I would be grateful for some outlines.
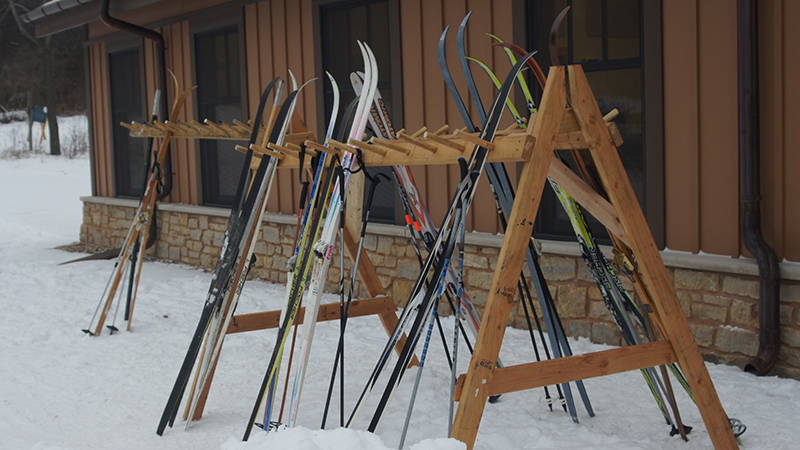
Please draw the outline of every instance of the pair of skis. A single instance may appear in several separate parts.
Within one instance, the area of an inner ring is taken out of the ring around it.
[[[376,386],[379,375],[387,364],[391,350],[410,323],[408,338],[393,369],[368,428],[371,432],[375,430],[390,397],[401,380],[416,345],[420,339],[429,319],[433,318],[438,296],[442,294],[446,274],[450,267],[450,261],[468,209],[474,197],[476,184],[485,165],[487,149],[476,145],[469,163],[462,160],[463,177],[456,190],[456,194],[447,212],[422,268],[420,276],[414,286],[399,319],[399,323],[386,345],[356,404],[347,424],[351,424],[367,397]],[[503,103],[511,88],[510,80],[497,97],[480,138],[490,142],[498,128]],[[520,63],[512,71],[511,80],[524,64]]]
[[[261,95],[241,172],[240,179],[222,245],[220,258],[214,272],[207,296],[196,328],[157,427],[157,434],[162,434],[167,425],[172,426],[199,356],[200,362],[195,371],[195,378],[187,403],[186,417],[187,427],[191,424],[197,404],[218,359],[222,343],[243,287],[248,270],[254,261],[253,248],[259,231],[278,160],[267,155],[261,156],[255,155],[252,149],[261,136],[262,147],[271,144],[282,145],[300,92],[304,85],[296,89],[280,104],[282,81],[274,78],[267,86]],[[269,97],[272,92],[274,98],[269,118],[265,127],[261,126]],[[257,170],[251,172],[251,162],[258,161]]]
[[[161,177],[161,171],[167,160],[172,132],[167,130],[155,155],[151,155],[152,139],[148,139],[147,147],[145,179],[143,192],[133,216],[133,220],[120,248],[116,252],[117,258],[112,272],[108,279],[88,326],[81,331],[91,336],[98,336],[102,333],[104,325],[112,334],[117,331],[116,320],[120,305],[125,302],[124,318],[127,322],[127,331],[131,330],[134,310],[145,252],[155,232],[156,208],[160,193],[159,188]],[[179,93],[172,106],[171,117],[175,117],[184,106],[191,89]],[[66,262],[62,264],[94,259],[105,259],[107,252],[97,255],[93,255]],[[159,102],[160,91],[156,91],[150,120],[156,120],[156,112]],[[111,325],[105,325],[109,313],[116,297],[117,301]],[[175,80],[175,92],[178,92],[177,80]],[[127,277],[127,290],[123,288]]]
[[[311,328],[304,330],[306,336],[312,336],[316,316],[309,316],[309,312],[318,308],[331,259],[336,231],[339,229],[340,214],[352,164],[355,156],[352,152],[344,152],[341,161],[341,168],[338,172],[339,182],[333,184],[330,195],[330,200],[324,222],[320,224],[322,208],[317,209],[298,253],[288,291],[286,306],[282,311],[276,341],[257,395],[243,438],[245,442],[249,437],[261,406],[266,400],[264,423],[264,428],[268,429],[271,419],[271,411],[272,395],[265,396],[269,388],[270,393],[274,391],[289,331],[293,325],[304,294],[308,289],[308,299],[306,303],[306,314],[304,322]],[[359,139],[364,133],[370,106],[377,86],[378,72],[370,70],[376,66],[374,55],[366,44],[358,42],[364,62],[365,70],[365,82],[359,96],[352,125],[349,134],[349,138]],[[304,371],[310,347],[310,340],[304,351],[305,357],[297,363],[301,365],[297,370]],[[290,418],[296,417],[296,405],[300,403],[297,395],[293,408],[289,413]]]

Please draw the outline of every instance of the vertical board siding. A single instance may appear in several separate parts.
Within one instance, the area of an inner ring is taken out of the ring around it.
[[[416,130],[425,125],[425,108],[423,99],[425,98],[425,86],[424,81],[425,63],[421,56],[422,41],[421,18],[421,0],[408,0],[400,2],[401,45],[401,54],[403,62],[403,125],[410,130]],[[411,172],[424,199],[427,194],[427,168],[423,166],[413,166]]]
[[[779,176],[785,180],[784,189],[780,204],[776,205],[785,212],[782,224],[784,248],[783,257],[793,261],[800,261],[800,200],[800,177],[796,174],[800,166],[800,126],[800,60],[797,49],[800,44],[800,30],[796,25],[800,17],[800,4],[793,0],[782,0],[783,12],[775,18],[782,21],[781,29],[784,31],[781,58],[783,62],[783,72],[780,96],[784,101],[783,132],[781,152],[784,158],[783,164],[778,167],[774,176]]]
[[[251,115],[255,112],[261,91],[266,84],[276,76],[288,81],[288,70],[292,70],[299,84],[318,75],[314,62],[312,0],[303,0],[299,2],[287,0],[273,0],[245,5],[245,46],[248,59],[247,82],[249,89],[248,95]],[[267,207],[268,211],[292,214],[296,209],[296,197],[299,187],[297,170],[278,170]],[[320,79],[305,88],[297,105],[296,113],[303,121],[308,130],[316,130],[316,109],[314,105],[316,85],[327,81]]]
[[[730,0],[672,0],[663,4],[663,11],[666,230],[667,248],[677,250],[737,256],[748,253],[741,243],[739,221],[739,188],[737,91],[736,7]],[[794,225],[800,218],[800,205],[793,199],[800,195],[800,180],[792,175],[800,165],[800,154],[790,150],[800,145],[800,130],[790,125],[800,120],[800,94],[796,85],[800,82],[800,61],[791,51],[800,41],[800,30],[785,25],[800,17],[800,3],[786,0],[767,0],[759,4],[760,11],[761,165],[763,228],[767,239],[782,259],[800,261],[800,232]]]
[[[698,65],[697,43],[698,37],[697,0],[674,0],[663,3],[664,110],[665,134],[665,191],[666,245],[669,249],[693,252],[700,250],[699,158]]]
[[[761,132],[760,141],[762,157],[761,175],[762,179],[762,194],[763,230],[767,241],[774,246],[780,255],[785,244],[784,237],[784,187],[785,179],[783,170],[784,160],[784,99],[783,95],[784,81],[783,58],[784,36],[782,0],[768,0],[761,2],[759,13],[759,25],[761,32],[759,38],[759,58],[760,72],[759,77],[761,124]]]
[[[666,245],[669,249],[739,256],[743,251],[739,231],[736,44],[736,9],[730,0],[672,0],[662,3],[663,21]],[[790,150],[800,146],[800,127],[791,126],[800,120],[800,60],[791,51],[800,41],[800,28],[785,26],[800,17],[800,3],[786,0],[766,0],[760,3],[760,36],[763,223],[766,236],[782,258],[800,261],[800,232],[794,224],[800,222],[800,178],[792,175],[800,165],[800,153]],[[446,123],[453,128],[462,127],[462,120],[442,81],[437,59],[438,40],[444,25],[450,25],[448,52],[450,68],[475,121],[477,116],[468,96],[455,51],[456,29],[466,10],[474,10],[467,36],[468,53],[486,61],[501,77],[510,65],[499,49],[493,48],[485,33],[492,32],[512,40],[512,0],[402,0],[399,5],[403,70],[402,84],[403,96],[403,123],[410,132],[424,125],[432,130]],[[316,65],[314,34],[314,9],[318,6],[311,0],[271,0],[243,5],[248,109],[250,116],[255,112],[261,90],[274,76],[286,79],[290,68],[301,82],[324,73]],[[95,188],[99,196],[114,196],[107,55],[104,43],[89,45]],[[169,201],[200,204],[197,145],[191,140],[175,140],[172,151],[174,186]],[[435,222],[440,221],[450,201],[459,176],[456,166],[412,167],[414,175]],[[184,88],[192,84],[191,37],[187,20],[163,26],[168,48],[168,64]],[[494,233],[500,231],[487,181],[482,179],[469,219],[469,229]],[[279,171],[268,207],[269,211],[293,214],[298,188],[296,171]],[[296,110],[310,131],[318,128],[315,90],[323,87],[324,77],[307,87]],[[154,48],[147,42],[144,47],[147,104],[149,111],[156,82]],[[476,65],[472,69],[484,104],[488,105],[496,90]],[[180,120],[196,115],[191,98]],[[511,121],[506,113],[503,126]],[[508,167],[513,180],[516,171]]]
[[[738,177],[739,171],[738,157],[737,70],[737,49],[735,44],[737,37],[737,12],[730,0],[705,0],[697,3],[702,32],[699,37],[699,59],[701,63],[699,68],[700,118],[700,203],[703,214],[701,218],[701,249],[709,254],[738,255],[740,250]]]
[[[197,146],[194,140],[186,139],[174,139],[171,144],[170,155],[172,167],[172,176],[173,188],[168,200],[174,203],[201,204],[199,183]],[[165,26],[162,30],[167,46],[166,55],[167,65],[177,79],[180,89],[186,89],[192,86],[194,82],[193,66],[191,58],[192,52],[192,44],[188,21],[182,21]],[[181,113],[176,117],[170,117],[170,120],[188,120],[192,118],[201,119],[196,117],[194,102],[194,95],[190,95]],[[173,85],[172,77],[168,76],[168,98],[170,106],[176,95]]]
[[[92,107],[92,133],[94,156],[94,168],[96,176],[96,192],[98,196],[112,197],[114,195],[113,182],[112,148],[110,134],[112,124],[110,124],[111,117],[109,109],[108,58],[107,60],[106,46],[102,43],[90,44],[90,83],[92,87],[91,97]]]

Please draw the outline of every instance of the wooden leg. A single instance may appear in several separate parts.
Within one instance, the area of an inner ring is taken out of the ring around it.
[[[465,379],[451,435],[466,444],[469,449],[473,448],[488,394],[486,386],[491,381],[510,313],[515,304],[515,295],[534,221],[546,180],[548,169],[553,156],[554,141],[560,127],[566,102],[563,67],[552,67],[542,100],[540,110],[532,130],[535,143],[521,174],[517,194],[505,234],[474,350]]]
[[[715,448],[722,449],[737,449],[738,445],[731,431],[728,419],[722,407],[701,355],[689,330],[687,321],[679,305],[672,281],[663,263],[635,194],[631,189],[629,179],[602,119],[600,112],[581,66],[569,66],[569,79],[572,104],[575,115],[583,131],[599,174],[612,204],[616,206],[638,264],[643,279],[649,288],[655,312],[664,325],[663,330],[693,391],[694,397]]]

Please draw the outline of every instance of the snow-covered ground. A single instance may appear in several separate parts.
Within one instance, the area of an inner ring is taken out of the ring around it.
[[[245,450],[260,449],[383,449],[397,446],[415,368],[409,371],[377,430],[377,436],[349,430],[311,431],[318,429],[338,330],[337,323],[322,323],[318,329],[299,420],[304,428],[254,436],[248,444],[238,443],[273,344],[274,330],[229,336],[204,417],[186,432],[180,422],[161,437],[155,435],[155,427],[200,312],[211,275],[185,266],[148,262],[145,266],[133,332],[92,338],[79,332],[89,321],[112,265],[108,260],[60,266],[56,264],[76,256],[52,248],[76,240],[82,215],[78,196],[90,193],[88,159],[36,158],[0,160],[0,414],[0,449],[142,449],[165,448]],[[573,424],[561,409],[550,413],[542,402],[543,390],[506,394],[499,403],[487,405],[477,443],[481,449],[539,448],[682,449],[708,448],[710,444],[697,410],[681,392],[679,400],[684,420],[694,427],[689,444],[670,436],[639,374],[635,372],[585,380],[597,416],[591,419],[582,411],[580,424]],[[746,449],[796,449],[800,431],[797,427],[800,382],[772,377],[757,378],[734,367],[708,364],[727,413],[744,421],[749,428],[742,441]],[[456,441],[439,439],[446,435],[449,374],[441,346],[434,335],[407,441],[417,449],[447,450],[461,448]],[[377,318],[355,318],[347,328],[347,405],[349,409],[386,338]],[[248,282],[238,312],[247,312],[278,308],[283,287],[258,281]],[[526,331],[509,329],[502,354],[505,364],[533,360]],[[376,400],[373,396],[353,428],[364,430]],[[578,353],[607,348],[577,339],[572,345]],[[330,422],[338,421],[338,409],[333,408]]]
[[[70,157],[79,157],[85,155],[88,150],[88,118],[84,115],[58,117],[59,131],[59,138],[61,145],[62,155]],[[28,151],[28,126],[26,121],[14,121],[6,124],[0,124],[0,158],[32,156]],[[32,126],[33,154],[49,153],[48,140],[41,141],[42,129],[40,124],[36,123]],[[49,140],[49,134],[45,135]]]

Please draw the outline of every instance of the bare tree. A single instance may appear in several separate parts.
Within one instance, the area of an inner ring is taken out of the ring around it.
[[[47,116],[49,140],[49,153],[53,155],[61,154],[57,117],[59,109],[58,90],[65,80],[58,78],[66,75],[58,69],[64,64],[62,52],[52,36],[37,38],[33,32],[32,26],[22,21],[22,16],[38,3],[32,0],[5,0],[4,8],[0,8],[0,26],[11,26],[15,28],[16,40],[11,42],[16,46],[8,53],[12,55],[10,61],[3,61],[2,79],[8,80],[6,88],[11,91],[25,91],[13,93],[24,100],[30,122],[31,111],[34,104],[43,104],[47,109]]]

